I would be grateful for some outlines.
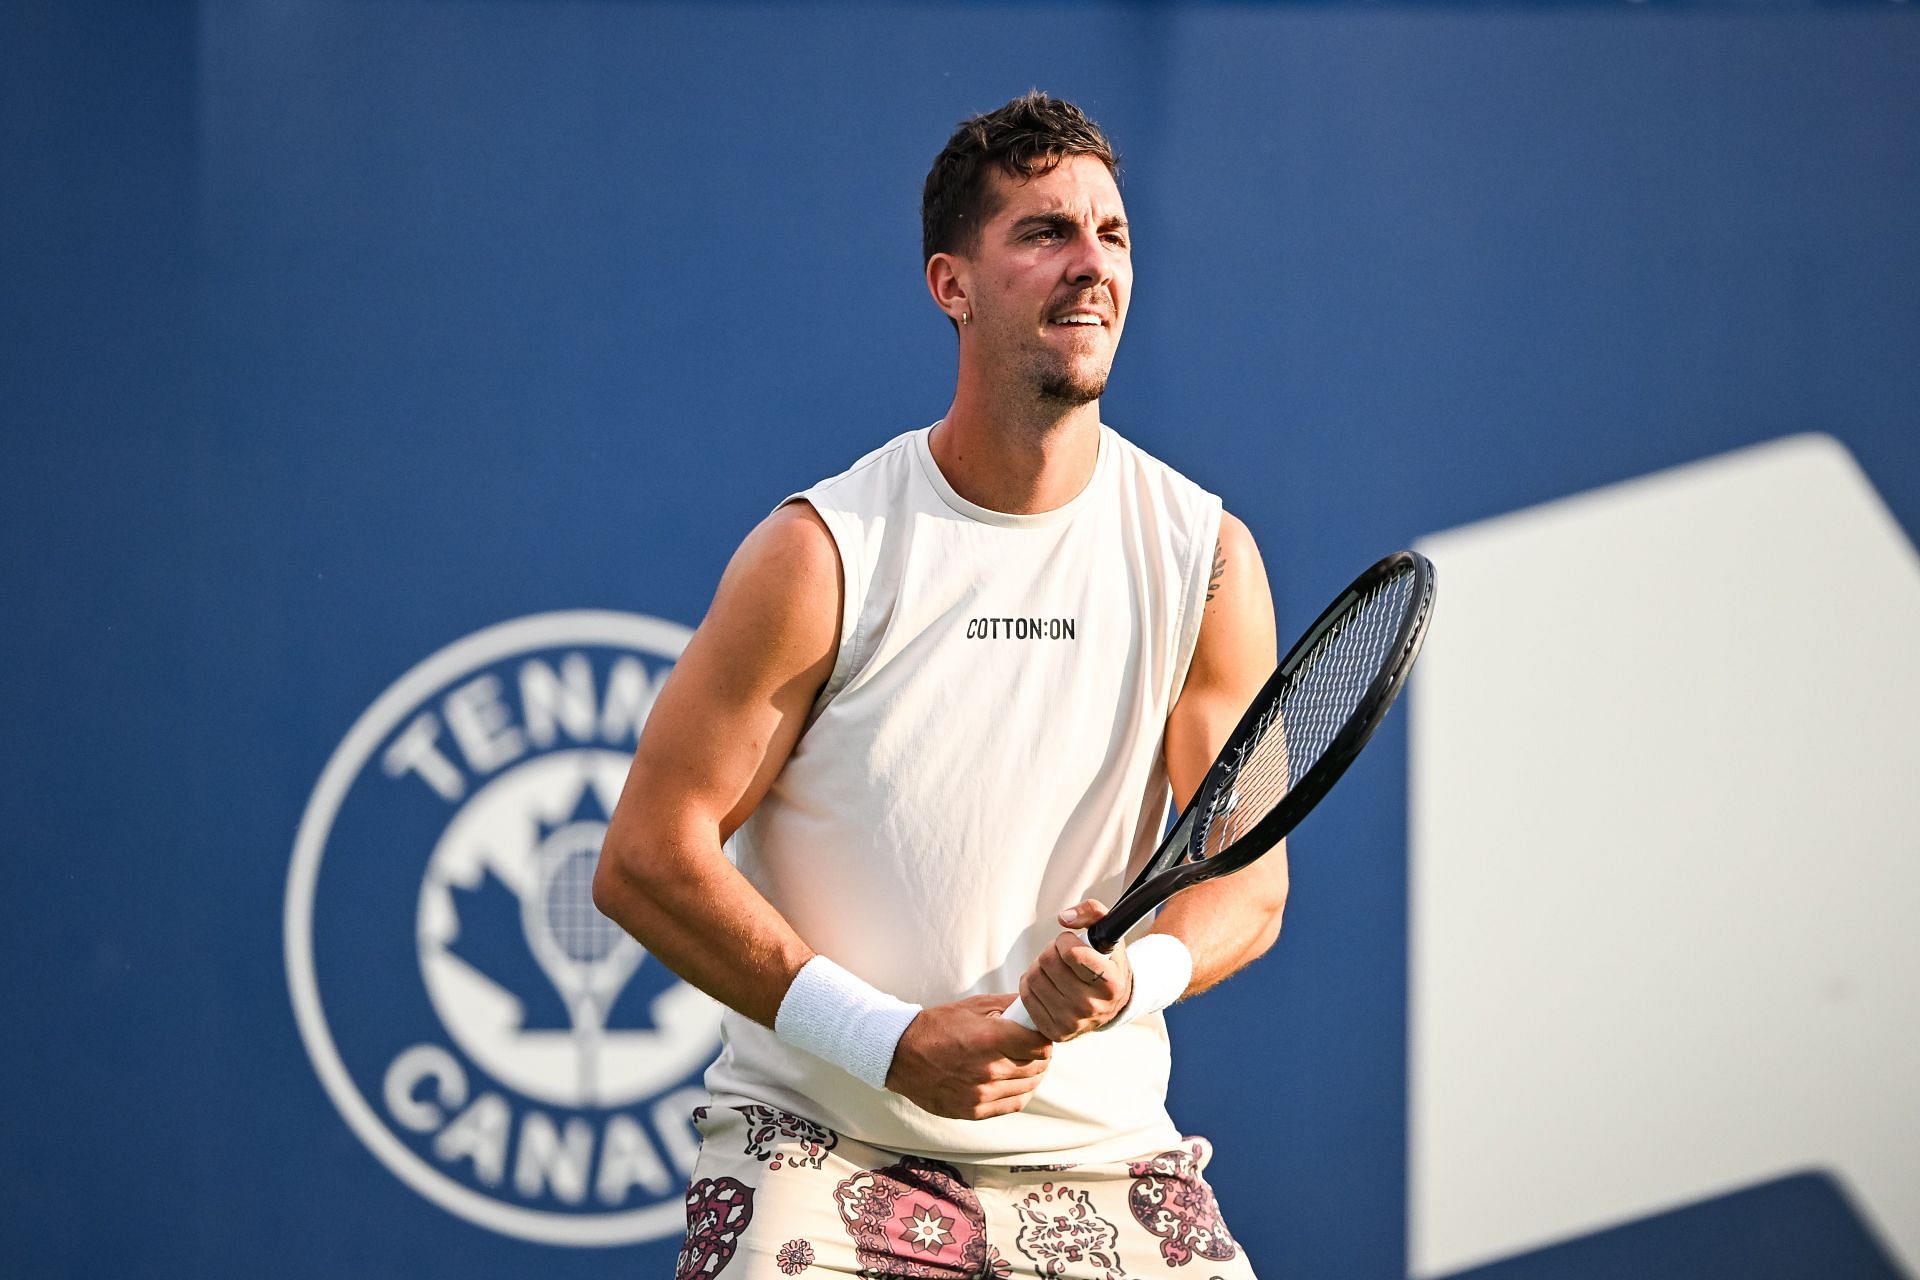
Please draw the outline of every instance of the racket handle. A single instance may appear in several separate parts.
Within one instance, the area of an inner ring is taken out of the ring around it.
[[[1000,1015],[1028,1030],[1037,1032],[1037,1028],[1025,1008],[1021,999],[1016,995],[1014,1001]],[[1082,942],[1089,942],[1089,930],[1079,930],[1078,935]],[[1112,944],[1100,948],[1096,942],[1095,947],[1104,953],[1112,951]]]
[[[1001,1016],[1030,1031],[1037,1031],[1037,1028],[1025,1009],[1023,1003],[1017,995],[1012,1004],[1005,1009]]]

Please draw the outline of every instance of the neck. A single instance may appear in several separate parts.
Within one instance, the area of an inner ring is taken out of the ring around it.
[[[928,444],[943,475],[956,492],[976,505],[1008,514],[1037,514],[1063,507],[1080,493],[1090,480],[1097,459],[1100,417],[1098,401],[1071,407],[1030,397],[1012,403],[986,396],[963,379],[948,413],[932,433]]]

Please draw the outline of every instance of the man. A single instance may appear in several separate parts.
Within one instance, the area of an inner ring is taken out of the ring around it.
[[[928,176],[923,206],[927,287],[959,336],[958,381],[949,412],[781,505],[744,541],[650,716],[602,854],[594,900],[669,967],[725,1004],[725,1048],[711,1071],[681,1276],[786,1274],[1135,1276],[1160,1274],[1251,1275],[1200,1176],[1209,1148],[1178,1133],[1164,1111],[1168,1047],[1161,1006],[1220,981],[1272,945],[1287,890],[1283,855],[1174,898],[1126,948],[1103,957],[1079,939],[1157,842],[1170,793],[1184,804],[1276,658],[1271,600],[1253,539],[1212,497],[1102,426],[1098,406],[1131,298],[1130,236],[1110,144],[1076,107],[1034,92],[960,126]],[[1000,1016],[1017,989],[1040,1035]]]

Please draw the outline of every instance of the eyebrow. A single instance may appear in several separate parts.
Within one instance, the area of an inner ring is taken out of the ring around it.
[[[1044,227],[1069,230],[1077,224],[1077,219],[1061,210],[1025,216],[1017,220],[1010,229],[1016,234],[1029,230]],[[1130,227],[1127,219],[1119,215],[1109,215],[1098,222],[1099,231],[1126,230]]]

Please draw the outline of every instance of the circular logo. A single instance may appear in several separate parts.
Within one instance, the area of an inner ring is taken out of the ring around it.
[[[286,968],[299,1031],[321,1082],[352,1130],[404,1183],[443,1208],[491,1229],[530,1240],[567,1245],[613,1245],[662,1238],[684,1230],[684,1188],[699,1146],[690,1113],[707,1098],[698,1078],[718,1048],[719,1006],[665,969],[591,903],[597,857],[645,716],[690,632],[668,621],[611,612],[564,612],[504,622],[449,645],[405,674],[358,719],[323,770],[297,834],[285,903]]]

